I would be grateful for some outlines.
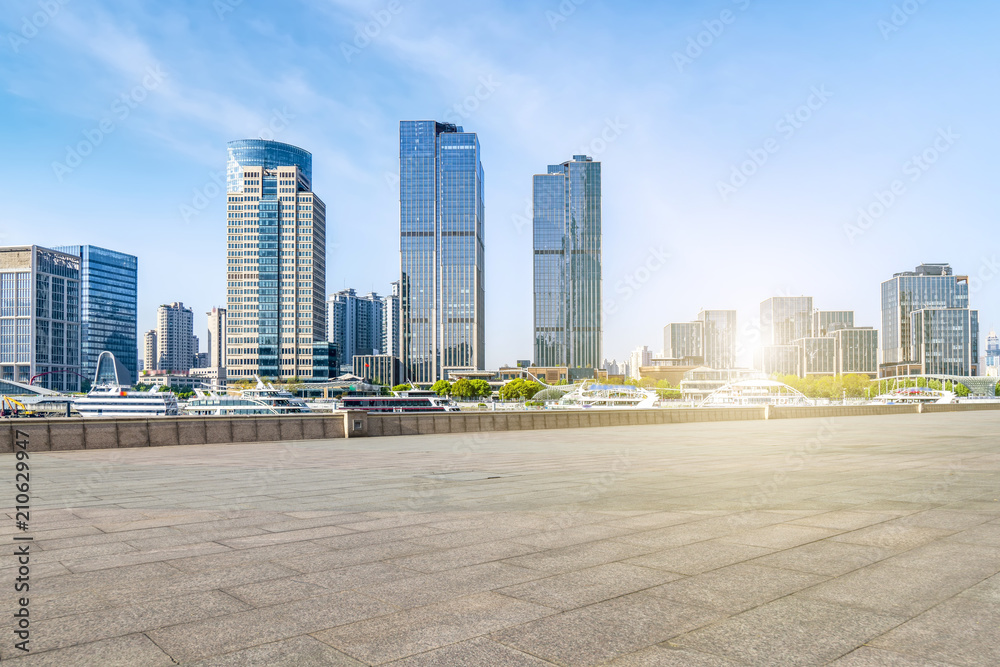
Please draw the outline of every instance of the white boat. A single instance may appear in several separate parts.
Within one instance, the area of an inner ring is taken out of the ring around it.
[[[446,396],[440,396],[431,391],[413,390],[408,390],[392,396],[344,396],[335,403],[335,410],[359,410],[374,413],[407,413],[430,412],[460,412],[461,408],[450,398]]]
[[[256,388],[241,391],[238,395],[213,393],[195,390],[196,397],[188,402],[184,409],[186,414],[204,416],[309,413],[310,409],[304,401],[285,390],[274,388],[271,384],[266,385],[258,378]]]
[[[579,386],[562,397],[557,404],[559,408],[582,409],[647,409],[655,407],[658,396],[655,391],[643,389],[632,385],[607,385],[591,383]]]
[[[101,384],[92,388],[85,397],[72,399],[73,407],[83,418],[140,417],[174,416],[178,414],[177,398],[170,392],[160,392],[155,388],[145,392],[129,391],[118,384]]]

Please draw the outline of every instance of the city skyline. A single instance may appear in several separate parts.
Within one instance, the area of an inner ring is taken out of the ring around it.
[[[25,131],[11,138],[4,182],[21,193],[0,225],[3,245],[37,244],[33,229],[61,244],[93,244],[140,257],[139,331],[152,329],[156,305],[182,299],[196,310],[195,331],[204,332],[205,312],[225,304],[222,286],[226,176],[218,166],[219,145],[240,137],[265,137],[307,147],[317,156],[316,189],[332,202],[328,288],[386,292],[396,273],[398,119],[424,117],[464,124],[481,135],[489,180],[487,267],[505,267],[510,257],[530,258],[530,175],[557,155],[591,153],[605,165],[605,297],[605,357],[621,358],[638,344],[656,342],[665,323],[687,319],[702,308],[738,308],[742,362],[747,365],[757,302],[766,294],[809,294],[833,308],[853,308],[859,322],[879,322],[879,298],[870,287],[901,267],[942,260],[973,277],[983,332],[993,326],[1000,290],[992,247],[968,242],[991,229],[989,166],[998,144],[990,117],[997,91],[977,83],[990,76],[982,50],[999,8],[986,3],[925,4],[903,25],[885,29],[893,4],[843,3],[834,17],[820,7],[742,1],[717,8],[606,4],[592,1],[566,9],[520,5],[461,8],[464,19],[493,27],[458,35],[447,3],[375,16],[386,7],[338,3],[264,15],[244,4],[179,4],[140,16],[121,11],[122,1],[86,7],[66,4],[29,39],[17,36],[38,5],[14,2],[0,19],[8,34],[2,118]],[[531,355],[530,272],[510,271],[503,283],[487,281],[488,368]],[[580,53],[571,63],[536,68],[553,53],[596,35],[602,47]],[[262,36],[279,38],[282,47],[265,57],[245,48]],[[361,227],[372,232],[364,253],[351,253],[352,233]],[[675,289],[678,277],[702,273],[697,293]],[[670,256],[660,269],[643,274],[654,249]],[[205,67],[205,62],[242,62],[240,72]],[[171,266],[171,281],[157,278],[163,265]],[[956,222],[967,230],[961,235],[944,233]],[[730,9],[733,22],[721,24],[721,9]],[[536,111],[558,105],[561,113],[547,116]]]

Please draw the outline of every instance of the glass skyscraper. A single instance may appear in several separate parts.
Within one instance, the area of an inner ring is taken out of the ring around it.
[[[699,313],[698,318],[703,324],[703,343],[704,365],[712,369],[725,370],[736,368],[737,324],[737,310],[704,310]]]
[[[425,383],[448,377],[450,371],[484,369],[485,360],[484,259],[484,177],[478,136],[454,124],[431,121],[400,121],[400,312],[402,360],[409,380]]]
[[[226,365],[228,377],[239,379],[258,375],[264,377],[313,377],[314,342],[326,341],[325,294],[325,203],[312,192],[311,153],[300,148],[274,141],[247,139],[228,143],[227,187],[228,259],[226,325]]]
[[[671,323],[664,327],[664,354],[668,359],[683,360],[689,360],[696,365],[704,365],[704,323],[700,321],[695,322]]]
[[[0,388],[5,393],[18,393],[15,388],[5,385],[4,381],[28,383],[37,376],[37,386],[60,391],[79,391],[81,387],[80,345],[80,260],[78,256],[36,246],[0,247]]]
[[[922,264],[913,271],[894,274],[893,278],[882,283],[882,357],[880,371],[881,377],[889,377],[926,374],[978,375],[978,311],[969,311],[969,282],[967,276],[955,276],[949,264]],[[915,312],[932,311],[925,316],[914,317]],[[964,311],[951,315],[946,311]]]
[[[78,246],[61,246],[54,249],[79,257],[81,261],[81,359],[82,375],[94,379],[100,353],[110,351],[118,363],[128,371],[128,377],[117,378],[126,385],[136,382],[138,377],[137,318],[137,258],[131,255],[90,245]]]
[[[534,330],[535,364],[543,367],[600,368],[602,356],[602,208],[601,164],[584,155],[576,155],[569,161],[548,167],[547,173],[535,175],[533,183],[533,222]]]

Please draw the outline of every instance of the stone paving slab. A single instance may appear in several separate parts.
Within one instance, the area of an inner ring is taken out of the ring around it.
[[[1000,462],[1000,413],[967,413],[689,424],[141,449],[32,452],[31,654],[13,648],[11,620],[0,621],[0,659],[15,665],[286,665],[490,666],[609,665],[614,667],[796,665],[931,667],[1000,664]],[[4,548],[0,563],[0,615],[13,620],[17,558]],[[0,474],[1,540],[14,541],[12,475]],[[0,455],[0,466],[13,467],[13,455]]]

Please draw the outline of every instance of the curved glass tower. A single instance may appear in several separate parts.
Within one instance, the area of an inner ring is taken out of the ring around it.
[[[280,142],[260,139],[242,139],[228,142],[227,183],[227,193],[242,193],[242,175],[244,167],[260,167],[271,170],[281,166],[298,166],[299,175],[304,181],[304,190],[311,190],[312,166],[312,156],[310,152],[296,146]]]

